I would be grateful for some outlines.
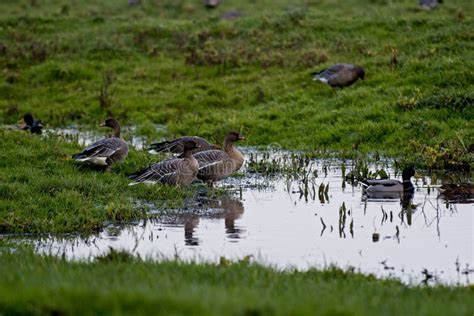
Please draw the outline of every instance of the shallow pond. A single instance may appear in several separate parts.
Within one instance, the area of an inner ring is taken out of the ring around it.
[[[56,254],[75,259],[89,259],[107,252],[110,248],[126,250],[142,257],[218,262],[221,257],[236,260],[249,256],[252,260],[279,268],[294,268],[303,269],[333,265],[383,277],[395,277],[411,284],[427,283],[472,284],[474,241],[474,210],[472,200],[446,201],[435,188],[440,182],[433,177],[419,176],[413,180],[416,188],[414,196],[366,196],[359,184],[346,182],[343,175],[351,171],[351,163],[334,160],[301,160],[299,171],[270,176],[244,170],[245,176],[228,179],[218,185],[228,188],[229,194],[210,199],[203,194],[187,202],[188,206],[181,210],[153,210],[162,214],[159,218],[120,226],[110,225],[102,232],[87,238],[55,236],[34,241],[38,252]],[[392,177],[401,179],[390,167],[390,162],[368,165],[370,170],[383,169]],[[254,161],[258,161],[258,153],[247,151],[247,158],[252,155]]]
[[[76,142],[80,145],[87,146],[97,141],[104,139],[107,135],[111,134],[111,130],[107,128],[103,129],[100,131],[92,130],[88,127],[72,126],[64,128],[45,128],[43,134],[48,135],[59,136],[68,141]],[[121,128],[123,136],[129,145],[137,149],[143,149],[147,144],[147,143],[144,137],[136,136],[137,126],[125,126]],[[158,131],[164,131],[165,127],[162,125],[156,125],[155,128]]]

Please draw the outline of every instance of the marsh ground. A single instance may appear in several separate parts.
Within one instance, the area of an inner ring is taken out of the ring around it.
[[[198,1],[144,1],[142,6],[128,7],[125,1],[73,1],[57,0],[31,1],[0,2],[0,123],[9,125],[17,122],[27,110],[33,112],[51,128],[77,124],[94,129],[100,120],[111,114],[149,141],[161,138],[196,133],[218,143],[227,129],[237,129],[247,136],[247,145],[272,146],[322,153],[330,151],[346,158],[377,152],[430,168],[461,167],[472,166],[474,65],[473,60],[474,2],[466,0],[448,1],[432,12],[416,10],[415,1],[351,0],[343,1],[227,1],[216,10],[205,10]],[[139,301],[143,311],[165,305],[163,312],[220,314],[229,309],[238,313],[273,314],[279,311],[330,314],[397,314],[404,313],[433,314],[468,314],[472,312],[472,288],[410,289],[403,285],[335,271],[285,274],[258,267],[238,266],[229,268],[144,262],[135,259],[108,263],[69,263],[60,259],[39,257],[24,249],[11,253],[8,244],[1,241],[2,251],[0,313],[49,312],[81,313],[86,306],[75,304],[79,300],[95,298],[88,312],[139,308],[132,302]],[[140,187],[124,190],[128,182],[124,176],[156,159],[139,150],[132,150],[129,159],[106,175],[76,166],[68,157],[81,147],[57,137],[36,137],[3,129],[0,133],[0,233],[90,232],[100,230],[107,221],[121,222],[148,216],[146,207],[137,206],[136,200],[151,200],[155,203],[181,203],[183,198],[195,194],[195,190],[179,190],[161,187]],[[337,91],[311,81],[310,72],[338,62],[351,62],[366,67],[368,77],[349,88]],[[232,10],[243,13],[237,20],[222,20],[221,15]],[[235,280],[230,291],[224,275]],[[50,299],[62,293],[63,303]],[[181,282],[166,283],[170,276]],[[245,276],[254,278],[252,282],[245,281]],[[125,270],[123,279],[116,279]]]

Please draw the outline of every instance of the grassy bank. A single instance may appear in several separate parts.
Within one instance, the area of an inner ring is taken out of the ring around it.
[[[129,181],[127,175],[161,158],[151,157],[144,152],[131,150],[128,159],[122,164],[116,165],[112,172],[98,172],[74,162],[70,155],[82,149],[76,144],[67,142],[57,137],[38,137],[22,132],[14,132],[0,130],[0,199],[0,233],[21,233],[70,232],[91,232],[102,228],[105,222],[126,221],[136,218],[147,218],[148,206],[139,201],[145,201],[159,207],[182,207],[186,197],[192,197],[196,190],[181,189],[165,186],[138,186],[128,187]]]
[[[430,288],[418,287],[410,288],[395,281],[381,281],[374,278],[332,269],[324,271],[292,272],[278,272],[271,269],[246,263],[213,265],[170,262],[156,263],[135,259],[126,254],[114,253],[90,263],[71,263],[59,258],[37,256],[27,249],[21,247],[11,254],[4,246],[0,252],[0,311],[1,315],[20,314],[139,314],[209,315],[402,315],[471,315],[474,308],[474,288]]]
[[[436,160],[446,156],[468,160],[473,158],[468,152],[473,142],[473,97],[474,71],[472,59],[474,18],[474,3],[468,0],[449,1],[431,12],[416,10],[416,1],[292,1],[228,1],[215,10],[207,10],[197,1],[145,1],[142,6],[128,8],[125,1],[84,1],[77,3],[66,1],[22,1],[0,3],[0,66],[3,71],[0,90],[5,97],[0,99],[0,123],[15,123],[25,111],[33,111],[50,126],[62,126],[74,123],[94,125],[107,115],[113,115],[126,124],[139,126],[137,133],[150,137],[198,134],[220,143],[224,130],[237,129],[246,134],[250,145],[279,144],[287,148],[316,149],[378,151],[388,155],[416,153]],[[367,79],[337,93],[325,86],[311,81],[310,72],[338,62],[351,62],[366,67]],[[221,14],[235,9],[243,15],[236,20],[223,21]],[[154,129],[154,124],[164,124],[167,128],[164,134]],[[429,157],[441,151],[440,157]]]

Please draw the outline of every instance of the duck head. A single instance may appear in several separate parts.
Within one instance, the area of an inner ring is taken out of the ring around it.
[[[411,165],[403,169],[402,176],[403,181],[410,181],[411,177],[415,176],[415,169],[413,165]]]
[[[32,114],[28,112],[28,113],[25,114],[23,118],[24,122],[29,126],[32,126],[34,122],[34,119]]]

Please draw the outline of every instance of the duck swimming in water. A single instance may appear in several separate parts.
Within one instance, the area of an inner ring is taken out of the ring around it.
[[[404,192],[414,190],[414,187],[411,181],[411,177],[415,176],[415,169],[412,165],[403,169],[402,176],[402,181],[394,179],[367,180],[361,180],[361,184],[363,185],[365,191],[370,193],[371,192]]]

